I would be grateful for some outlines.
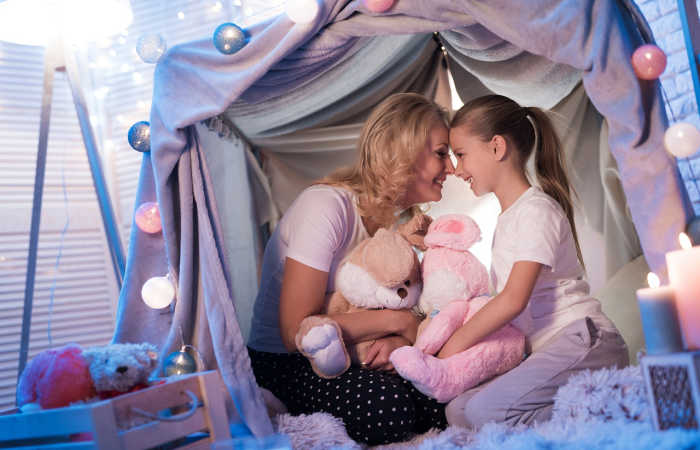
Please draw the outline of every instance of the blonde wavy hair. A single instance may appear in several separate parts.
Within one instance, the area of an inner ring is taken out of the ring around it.
[[[422,95],[414,93],[398,93],[388,97],[374,108],[365,123],[358,141],[358,158],[354,164],[340,169],[320,180],[317,183],[344,187],[351,190],[357,195],[361,216],[369,217],[381,227],[388,227],[396,222],[395,212],[400,210],[408,188],[415,176],[415,162],[420,152],[424,150],[432,128],[437,124],[448,126],[448,116],[446,111],[434,102]],[[417,207],[413,207],[411,213],[417,213]]]

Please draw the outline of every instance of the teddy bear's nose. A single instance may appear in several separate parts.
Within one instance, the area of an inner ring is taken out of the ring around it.
[[[408,294],[406,289],[404,288],[399,288],[397,292],[400,298],[404,299],[407,295]]]
[[[118,366],[116,370],[118,373],[123,374],[126,372],[127,372],[128,368],[127,366]]]

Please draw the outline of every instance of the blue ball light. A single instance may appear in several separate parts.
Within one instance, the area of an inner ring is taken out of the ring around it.
[[[213,35],[213,42],[216,48],[222,53],[228,55],[234,54],[241,49],[248,43],[243,29],[231,22],[219,25],[216,29]]]
[[[163,364],[163,369],[166,376],[179,375],[194,373],[197,371],[197,366],[194,358],[187,353],[185,347],[184,347],[178,351],[173,352],[167,356]]]
[[[150,152],[150,124],[146,121],[139,121],[131,126],[128,132],[128,142],[132,148],[140,152]]]

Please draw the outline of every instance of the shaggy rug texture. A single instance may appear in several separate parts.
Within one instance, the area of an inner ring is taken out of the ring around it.
[[[433,430],[405,442],[376,447],[377,450],[399,450],[466,449],[491,450],[560,449],[564,450],[583,449],[610,449],[661,450],[700,449],[700,431],[676,429],[659,432],[654,430],[642,374],[638,365],[619,370],[604,369],[596,371],[585,371],[572,377],[566,385],[560,388],[556,396],[552,419],[547,422],[530,426],[509,427],[497,424],[488,424],[477,431],[456,427],[450,427],[443,431]],[[342,421],[324,413],[293,416],[281,413],[275,419],[277,431],[288,435],[295,449],[360,449],[365,448],[350,439],[345,431]]]

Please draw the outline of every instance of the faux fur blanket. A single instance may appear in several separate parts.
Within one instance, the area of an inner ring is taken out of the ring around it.
[[[638,365],[619,370],[604,369],[592,372],[585,371],[573,377],[557,392],[552,420],[531,427],[521,426],[513,428],[496,424],[488,424],[479,430],[470,430],[458,427],[450,427],[443,431],[432,430],[407,442],[375,447],[382,450],[417,449],[423,450],[442,449],[516,450],[525,449],[633,449],[637,450],[690,449],[700,448],[700,431],[676,429],[663,431],[654,431],[642,374]],[[365,448],[349,438],[341,421],[325,413],[316,413],[311,415],[291,416],[287,414],[278,415],[274,421],[278,432],[288,434],[295,449],[325,449],[329,448],[358,449]]]

